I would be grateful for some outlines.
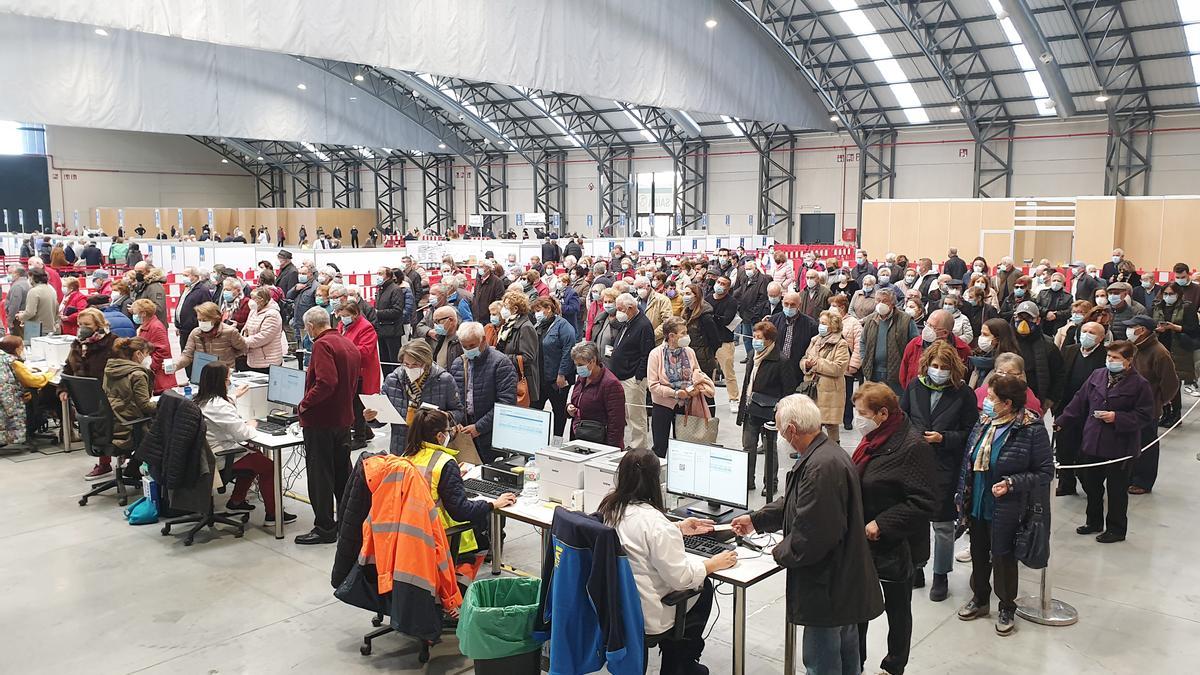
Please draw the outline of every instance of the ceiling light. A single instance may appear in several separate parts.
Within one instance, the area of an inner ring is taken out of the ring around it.
[[[831,122],[838,122],[840,118],[839,117],[838,115],[831,115],[829,119],[830,119]]]
[[[1099,103],[1104,103],[1110,100],[1110,96],[1103,92],[1095,97],[1095,101]]]
[[[297,89],[302,90],[306,90],[307,86],[303,83],[298,83],[297,85]]]
[[[297,158],[302,158],[302,154],[300,153],[296,153],[295,156]]]
[[[956,105],[957,106],[952,106],[950,109],[950,113],[955,114],[957,114],[961,112],[960,107]]]
[[[258,156],[257,159],[257,161],[264,161],[264,158],[262,156]]]
[[[221,163],[228,163],[228,159],[224,158],[222,158],[221,161]]]
[[[353,96],[348,98],[350,99],[348,100],[352,101],[356,101],[357,99],[358,98]]]
[[[103,28],[96,28],[94,31],[95,34],[102,37],[106,37],[110,34]]]
[[[438,146],[438,148],[443,150],[446,149],[447,146],[443,143],[439,143]]]
[[[360,73],[361,74],[357,74],[354,76],[354,80],[360,82],[365,80],[364,76]]]
[[[710,29],[714,28],[719,24],[715,18],[710,18],[706,20],[704,25]]]

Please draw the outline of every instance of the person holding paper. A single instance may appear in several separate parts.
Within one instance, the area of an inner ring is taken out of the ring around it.
[[[451,374],[433,362],[433,353],[428,343],[422,340],[414,340],[404,345],[399,352],[401,367],[389,374],[383,381],[382,392],[405,419],[405,424],[392,424],[389,450],[392,454],[401,455],[405,446],[408,428],[422,404],[427,403],[449,413],[458,425],[463,422],[463,410],[455,380]],[[379,410],[367,409],[363,411],[364,420],[373,421],[379,416]]]

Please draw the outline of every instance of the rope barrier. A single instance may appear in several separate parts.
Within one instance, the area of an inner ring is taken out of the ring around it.
[[[1200,403],[1199,398],[1186,412],[1182,414],[1178,420],[1154,440],[1143,447],[1135,454],[1120,458],[1106,461],[1086,464],[1072,465],[1061,465],[1055,462],[1055,470],[1071,470],[1098,467],[1121,462],[1137,457],[1152,446],[1158,443],[1181,424],[1187,417]]]

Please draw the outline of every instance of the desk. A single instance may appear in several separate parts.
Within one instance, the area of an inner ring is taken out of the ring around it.
[[[733,658],[733,675],[745,675],[746,589],[783,570],[768,552],[763,553],[742,547],[738,547],[739,561],[733,568],[716,572],[710,575],[713,580],[727,583],[734,587],[733,601],[734,607],[732,652]],[[503,544],[501,535],[502,518],[509,518],[532,525],[541,530],[543,558],[551,539],[550,529],[556,504],[549,502],[519,502],[510,507],[493,510],[491,517],[492,574],[500,574]],[[785,654],[785,673],[791,675],[795,674],[794,643],[794,628],[785,621],[786,642],[789,649]],[[689,553],[692,557],[704,559]]]
[[[70,431],[72,425],[71,406],[69,400],[60,400],[61,408],[60,437],[63,452],[69,452],[73,450]],[[55,377],[51,379],[51,384],[56,387],[61,381],[60,375],[65,363],[65,355],[62,360],[47,359],[43,353],[43,358],[37,359],[29,359],[26,364],[29,369],[44,373],[53,368],[57,371]],[[46,338],[35,338],[34,342],[40,340],[64,336],[50,336]]]
[[[291,447],[302,447],[304,442],[302,436],[289,433],[276,436],[256,431],[255,435],[245,443],[249,446],[269,454],[273,463],[274,483],[274,498],[277,511],[275,521],[275,539],[284,539],[283,496],[283,449]]]

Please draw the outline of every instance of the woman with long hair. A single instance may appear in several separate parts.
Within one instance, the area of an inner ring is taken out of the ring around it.
[[[217,455],[242,448],[241,444],[255,435],[256,421],[245,421],[238,412],[234,400],[245,394],[248,389],[244,384],[230,397],[230,368],[218,361],[207,364],[200,374],[198,392],[192,400],[200,409],[206,420],[206,438],[211,451]],[[271,460],[259,452],[247,450],[234,463],[232,467],[236,477],[233,490],[225,506],[232,511],[250,511],[255,508],[245,501],[251,486],[257,478],[266,511],[265,522],[273,525],[277,512],[274,496],[274,466]],[[284,523],[295,521],[296,515],[284,512]]]
[[[674,626],[675,608],[663,605],[662,598],[672,592],[693,589],[703,584],[702,593],[689,601],[683,637],[679,639],[664,638],[659,642],[662,658],[661,672],[665,675],[699,672],[699,662],[704,646],[703,634],[713,603],[713,585],[705,578],[714,572],[732,567],[737,561],[737,552],[727,551],[706,559],[686,555],[682,536],[712,532],[713,521],[693,518],[673,522],[666,517],[662,494],[661,461],[652,451],[643,448],[626,451],[618,466],[614,488],[600,503],[598,511],[605,524],[615,529],[626,552],[638,591],[647,635],[660,635],[670,632]]]
[[[1010,323],[1000,318],[992,318],[984,322],[981,327],[975,353],[968,359],[971,372],[969,379],[970,386],[974,388],[981,387],[988,376],[995,367],[995,361],[998,356],[1007,353],[1020,354],[1020,350],[1017,344],[1015,333]]]

